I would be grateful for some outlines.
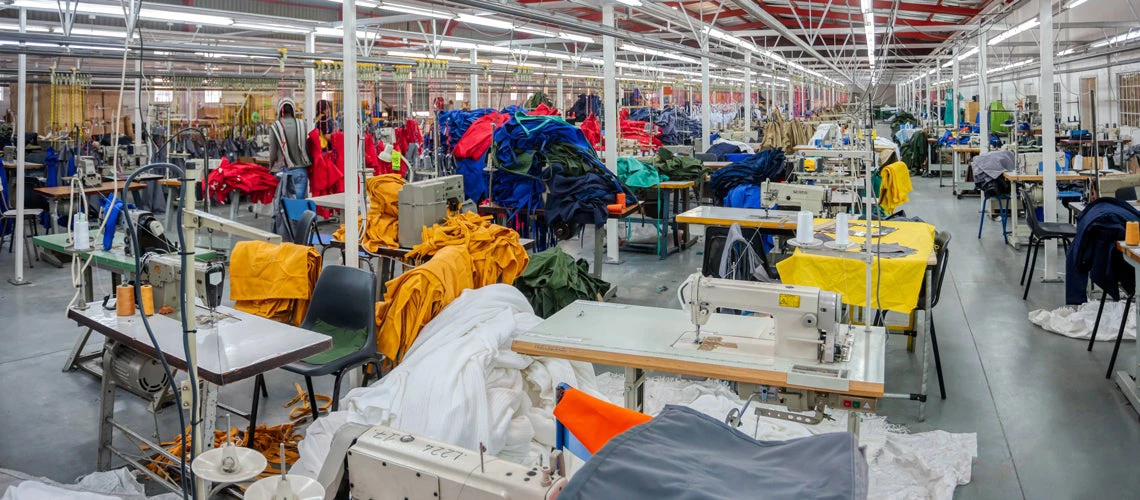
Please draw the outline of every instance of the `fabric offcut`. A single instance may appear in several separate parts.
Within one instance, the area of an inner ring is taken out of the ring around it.
[[[398,212],[399,208],[398,197],[399,191],[406,182],[401,176],[393,174],[387,174],[372,177],[366,180],[366,186],[369,203],[367,214],[367,223],[363,225],[360,235],[360,245],[369,252],[376,252],[380,247],[395,248],[399,247],[398,238]],[[345,234],[345,227],[342,223],[340,228],[332,234],[333,239],[340,242],[344,242]]]
[[[476,451],[482,442],[490,456],[525,464],[536,464],[555,444],[555,421],[553,415],[557,383],[568,383],[589,394],[598,395],[591,364],[518,354],[509,349],[512,339],[536,327],[542,320],[534,315],[524,296],[512,287],[499,284],[466,291],[423,328],[402,363],[371,386],[353,389],[343,398],[339,411],[318,419],[308,428],[305,439],[298,444],[301,457],[292,471],[316,478],[337,429],[347,422],[372,425],[381,424]]]
[[[294,325],[300,325],[307,311],[312,292],[320,273],[322,263],[320,255],[313,247],[288,243],[278,245],[257,241],[242,241],[235,244],[230,259],[230,299],[235,301],[235,309],[273,320]]]
[[[879,194],[879,204],[887,214],[893,213],[899,207],[909,201],[909,194],[913,189],[909,171],[905,162],[895,162],[881,168],[880,173],[882,179]]]
[[[610,289],[609,283],[589,273],[589,264],[583,259],[576,260],[557,246],[530,256],[530,261],[522,275],[515,281],[515,285],[522,293],[533,307],[537,315],[546,319],[576,300],[596,300]]]
[[[420,330],[466,289],[474,288],[474,270],[471,257],[465,249],[455,246],[444,246],[431,259],[387,282],[384,300],[376,304],[377,348],[386,357],[388,362],[398,365],[419,334]]]
[[[486,217],[470,212],[463,212],[447,218],[445,221],[424,228],[422,232],[422,242],[414,247],[404,258],[409,261],[416,261],[431,257],[444,247],[453,246],[464,249],[472,259],[474,288],[497,283],[512,284],[528,267],[529,255],[520,242],[518,233],[513,230],[490,222],[490,216]]]
[[[273,198],[278,186],[278,179],[266,168],[256,164],[238,163],[231,163],[228,159],[223,158],[220,165],[209,173],[207,180],[213,200],[218,203],[225,203],[228,199],[230,193],[236,190],[247,195],[253,203],[269,204],[273,202]]]
[[[744,498],[762,492],[765,499],[867,499],[868,489],[867,462],[853,435],[849,433],[831,433],[783,441],[758,441],[720,421],[689,408],[670,405],[652,419],[613,438],[586,463],[569,481],[559,498],[572,500],[602,498],[645,499],[674,498],[705,499]]]
[[[1095,324],[1100,301],[1089,301],[1075,308],[1071,306],[1063,306],[1052,310],[1040,309],[1029,312],[1028,317],[1029,321],[1047,331],[1077,339],[1090,339]],[[1097,334],[1097,341],[1112,341],[1117,338],[1124,309],[1124,303],[1120,301],[1105,302]],[[1124,340],[1136,340],[1136,315],[1130,313],[1126,321],[1124,332]]]

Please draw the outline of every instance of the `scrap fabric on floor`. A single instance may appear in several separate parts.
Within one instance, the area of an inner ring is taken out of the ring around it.
[[[534,308],[536,314],[543,318],[547,318],[576,300],[596,300],[610,289],[609,283],[589,273],[589,264],[583,259],[576,260],[560,248],[554,247],[531,256],[529,264],[515,284]]]
[[[311,424],[299,446],[301,457],[294,471],[315,478],[328,452],[333,435],[344,423],[381,424],[476,451],[485,444],[488,456],[533,465],[555,445],[555,421],[552,413],[558,383],[567,383],[596,396],[593,366],[584,363],[518,354],[510,350],[511,339],[537,326],[542,320],[534,315],[524,296],[511,286],[498,284],[466,291],[424,328],[401,364],[371,386],[353,389],[342,399],[341,409]]]
[[[320,254],[312,247],[290,243],[274,244],[258,241],[242,241],[235,244],[230,259],[230,299],[235,301],[235,309],[289,324],[300,325],[308,308],[308,304],[322,265]]]
[[[1040,309],[1029,312],[1028,317],[1029,321],[1047,331],[1078,339],[1087,339],[1091,337],[1100,303],[1094,300],[1085,303],[1075,308],[1071,306],[1063,306],[1053,310]],[[1097,333],[1097,341],[1113,341],[1117,338],[1124,309],[1124,301],[1110,301],[1105,303]],[[1124,340],[1136,340],[1136,315],[1130,312],[1124,328]]]
[[[422,234],[422,243],[414,247],[404,258],[409,261],[417,261],[436,254],[441,249],[448,246],[457,246],[466,250],[471,257],[474,270],[473,280],[476,288],[496,283],[512,284],[528,266],[529,257],[519,240],[519,234],[513,230],[490,222],[490,217],[486,217],[470,212],[464,212],[450,217],[443,222],[424,228]]]

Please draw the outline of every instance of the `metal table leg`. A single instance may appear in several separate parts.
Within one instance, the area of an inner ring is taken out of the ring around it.
[[[83,270],[83,285],[84,289],[83,294],[86,304],[94,301],[94,282],[92,266],[86,266]],[[78,259],[81,258],[77,255],[72,258]]]
[[[595,241],[594,250],[594,256],[593,275],[596,277],[601,278],[602,274],[602,268],[605,260],[604,251],[604,244],[606,236],[606,230],[605,225],[595,226],[594,237]]]
[[[1008,217],[1012,224],[1012,228],[1009,229],[1010,233],[1006,241],[1017,250],[1020,246],[1019,242],[1018,227],[1019,225],[1016,205],[1018,198],[1018,182],[1011,182],[1010,195],[1010,199],[1008,204],[1009,212]],[[1031,217],[1036,215],[1027,213],[1026,218]]]
[[[661,190],[663,198],[661,202],[658,216],[665,233],[670,232],[670,211],[673,195],[672,190],[668,189]],[[657,247],[659,259],[664,259],[669,255],[668,235],[658,232]],[[674,240],[677,234],[674,230]]]
[[[49,207],[51,228],[53,233],[58,233],[60,229],[58,224],[59,208],[59,199],[54,197],[49,199]]]
[[[925,409],[927,390],[928,368],[928,358],[927,353],[930,330],[931,317],[932,279],[932,272],[930,266],[927,266],[925,273],[926,292],[924,301],[925,315],[923,323],[921,347],[922,348],[921,377],[921,384],[920,393],[923,397],[919,403],[919,421],[925,421]]]
[[[112,451],[112,445],[113,427],[112,422],[114,411],[115,385],[111,376],[103,376],[101,380],[101,390],[98,435],[97,471],[104,471],[110,470]],[[103,374],[113,373],[115,343],[108,339],[106,348],[108,353],[103,360]]]
[[[646,378],[644,370],[637,368],[625,367],[625,384],[624,395],[625,407],[637,411],[644,411],[644,385]]]

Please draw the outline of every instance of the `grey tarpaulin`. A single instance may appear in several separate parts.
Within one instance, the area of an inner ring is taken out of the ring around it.
[[[853,435],[849,433],[830,433],[783,441],[757,441],[719,421],[690,408],[670,405],[654,418],[613,438],[574,475],[559,496],[560,500],[611,498],[632,499],[714,499],[737,498],[791,499],[866,499],[868,490],[867,462]]]

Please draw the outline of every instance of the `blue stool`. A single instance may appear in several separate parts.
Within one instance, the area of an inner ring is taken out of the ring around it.
[[[986,207],[989,200],[996,200],[998,203],[1002,226],[1003,238],[1007,241],[1008,236],[1007,223],[1010,207],[1010,195],[1006,194],[992,196],[987,196],[983,199],[982,210],[979,225],[978,238],[981,238],[984,221],[987,217]]]

